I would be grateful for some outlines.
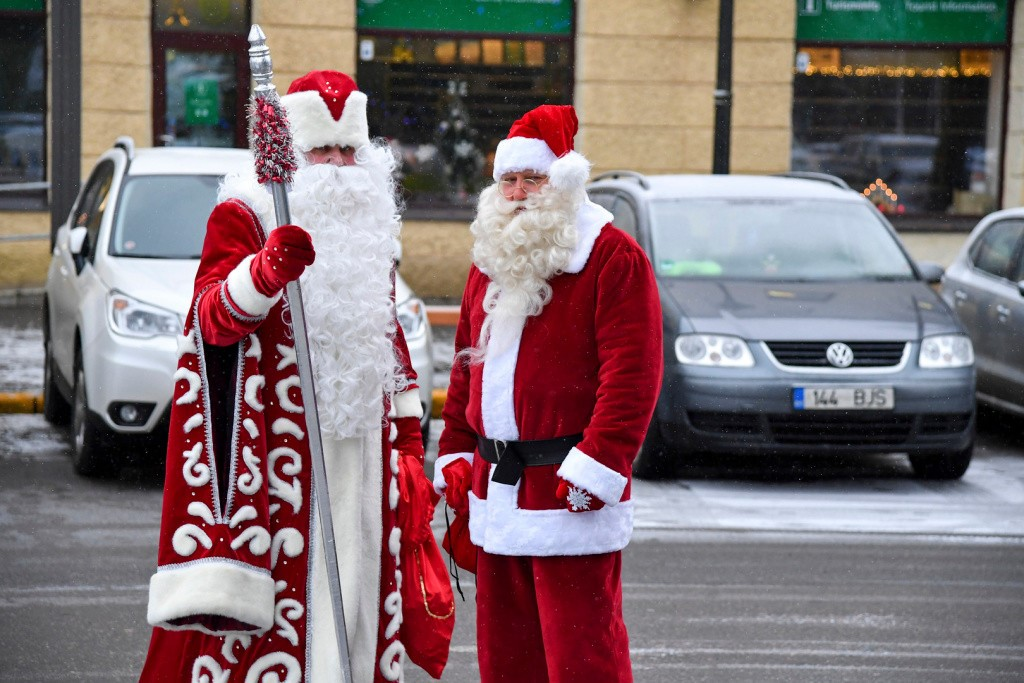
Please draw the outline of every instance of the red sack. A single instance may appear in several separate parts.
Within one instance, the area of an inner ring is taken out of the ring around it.
[[[426,476],[418,459],[413,456],[399,456],[399,481],[400,501],[398,509],[398,523],[403,532],[399,563],[404,573],[401,589],[403,609],[403,618],[400,635],[410,661],[419,666],[433,678],[439,679],[447,661],[455,620],[455,606],[454,597],[444,560],[430,527],[430,521],[439,498]]]
[[[471,542],[468,520],[468,516],[455,514],[442,540],[442,546],[460,568],[476,574],[478,547]]]
[[[432,537],[418,547],[403,543],[401,557],[404,576],[401,589],[403,604],[403,620],[401,628],[401,637],[409,660],[419,666],[434,679],[440,679],[447,661],[455,620],[455,602],[444,559],[435,541]]]

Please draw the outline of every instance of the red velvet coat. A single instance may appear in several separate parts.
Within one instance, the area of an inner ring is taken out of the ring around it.
[[[649,260],[633,239],[607,222],[611,215],[589,202],[578,220],[581,241],[566,272],[551,279],[552,298],[539,315],[527,318],[524,325],[492,330],[492,346],[508,345],[506,353],[489,354],[482,364],[454,363],[443,415],[445,422],[435,471],[435,486],[440,487],[439,470],[459,456],[470,460],[474,468],[469,520],[472,541],[489,553],[507,555],[584,555],[615,551],[625,547],[632,530],[633,506],[630,496],[631,467],[653,412],[662,377],[662,326],[658,293]],[[489,481],[492,466],[475,453],[477,434],[499,439],[545,439],[582,432],[583,439],[561,465],[528,467],[515,487]],[[476,343],[485,317],[482,304],[490,278],[474,266],[468,275],[455,342],[456,352]],[[607,506],[593,512],[571,513],[555,495],[559,476],[599,497]]]
[[[248,260],[264,243],[257,217],[243,202],[233,200],[217,205],[210,219],[191,312],[179,348],[179,364],[174,388],[157,571],[151,580],[148,619],[155,627],[142,681],[239,681],[264,680],[264,673],[273,672],[283,680],[308,680],[311,611],[324,597],[312,593],[310,549],[316,544],[310,457],[289,319],[282,296],[262,297],[248,276]],[[383,490],[365,491],[365,505],[380,506],[384,526],[381,559],[378,645],[374,663],[374,681],[399,680],[403,650],[399,630],[402,618],[397,566],[400,544],[396,538],[398,451],[422,458],[415,379],[400,326],[395,335],[396,352],[412,387],[395,398],[391,420],[384,420],[377,453],[365,455],[381,472]],[[211,389],[210,374],[234,358],[239,371],[225,374],[235,386],[235,401],[216,422],[212,407],[222,389]],[[228,419],[228,438],[229,467],[219,471],[212,455],[217,425]],[[338,679],[337,673],[321,669],[314,680]]]

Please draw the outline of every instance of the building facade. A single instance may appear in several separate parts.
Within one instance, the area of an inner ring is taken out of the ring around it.
[[[138,145],[244,146],[249,77],[245,40],[251,23],[259,23],[268,36],[279,90],[310,68],[331,68],[353,74],[370,99],[371,134],[387,138],[401,158],[405,211],[403,276],[422,297],[458,298],[468,266],[471,240],[467,229],[476,193],[490,178],[490,155],[517,116],[539,103],[574,103],[581,123],[576,147],[594,163],[594,173],[623,168],[652,173],[712,172],[719,42],[719,0],[416,0],[9,0],[0,4],[0,289],[40,287],[44,279],[51,231],[69,211],[80,178],[118,135],[131,135]],[[1012,0],[795,0],[791,3],[733,0],[732,37],[720,45],[731,52],[729,170],[734,173],[821,171],[838,174],[890,214],[899,230],[966,231],[989,209],[1024,204],[1024,31]]]

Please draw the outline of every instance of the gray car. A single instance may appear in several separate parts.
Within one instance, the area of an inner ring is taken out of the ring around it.
[[[985,217],[974,229],[944,275],[941,287],[942,296],[954,309],[971,336],[976,354],[977,372],[977,398],[985,404],[1020,415],[1024,415],[1024,208],[1014,208],[993,213]]]
[[[613,212],[615,225],[633,235],[649,255],[658,281],[663,312],[665,376],[653,420],[634,468],[638,477],[670,476],[679,460],[693,453],[802,454],[826,456],[891,452],[906,453],[917,476],[950,480],[962,476],[971,461],[975,428],[974,361],[971,340],[947,304],[929,286],[942,276],[940,265],[913,263],[889,222],[863,197],[836,178],[814,174],[809,177],[644,175],[616,171],[597,177],[588,189],[593,200]]]

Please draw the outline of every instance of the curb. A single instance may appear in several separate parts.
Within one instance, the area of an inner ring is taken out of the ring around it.
[[[19,393],[0,393],[0,414],[18,414],[41,413],[43,408],[43,394]],[[440,419],[448,389],[439,388],[432,391],[431,418]]]
[[[43,406],[43,394],[22,393],[0,393],[0,414],[27,413],[41,413]]]
[[[447,388],[435,388],[432,393],[431,417],[434,419],[440,419],[447,394]]]

